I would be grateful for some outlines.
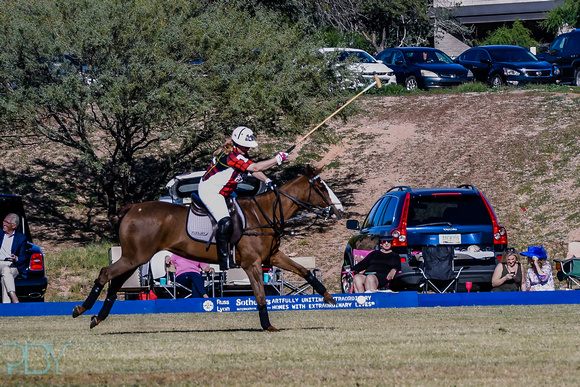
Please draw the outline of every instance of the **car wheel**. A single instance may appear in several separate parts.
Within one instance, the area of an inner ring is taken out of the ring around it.
[[[417,80],[416,80],[415,76],[410,76],[406,79],[405,84],[406,89],[410,91],[418,88]]]
[[[504,83],[502,78],[501,75],[497,74],[496,74],[491,78],[490,82],[490,86],[493,88],[499,88],[504,86]]]
[[[575,76],[575,84],[576,86],[580,86],[580,69],[576,69]]]

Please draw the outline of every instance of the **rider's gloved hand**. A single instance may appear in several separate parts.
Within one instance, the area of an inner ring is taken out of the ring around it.
[[[266,182],[268,190],[275,190],[276,186],[276,185],[271,179],[267,179]]]
[[[279,166],[283,161],[285,161],[288,155],[288,153],[283,152],[279,152],[279,153],[275,155],[276,160]]]

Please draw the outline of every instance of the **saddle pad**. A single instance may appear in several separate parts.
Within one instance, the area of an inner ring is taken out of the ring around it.
[[[215,243],[214,226],[215,222],[209,214],[204,215],[200,215],[191,208],[189,208],[186,229],[189,237],[196,241]],[[234,224],[234,234],[231,238],[237,242],[241,236],[242,231],[246,226],[246,220],[241,208],[236,200],[232,200],[233,207],[233,211],[236,215],[232,215],[232,221]],[[232,213],[232,208],[230,208],[230,213]]]

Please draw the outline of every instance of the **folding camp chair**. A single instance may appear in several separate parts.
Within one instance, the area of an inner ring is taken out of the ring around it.
[[[354,288],[353,283],[354,275],[352,271],[350,266],[347,266],[341,274],[341,284],[343,293],[354,293]],[[372,250],[363,250],[353,249],[353,265],[355,265],[364,259]]]
[[[573,290],[574,284],[580,287],[580,258],[572,257],[573,258],[563,260],[555,259],[557,272],[557,277],[560,282],[566,280],[567,288]]]
[[[146,283],[142,282],[142,273],[143,267],[139,266],[135,271],[123,284],[119,290],[119,292],[124,292],[125,298],[129,298],[128,296],[132,295],[136,296],[140,293],[150,290]],[[109,263],[111,264],[119,260],[122,254],[121,246],[114,246],[109,249],[108,253],[109,257]]]
[[[294,280],[294,277],[286,277],[282,271],[279,271],[280,281],[283,287],[288,289],[288,295],[297,294],[307,294],[306,292],[310,289],[313,295],[315,292],[311,285],[307,282],[304,282],[303,278],[299,277],[299,279]],[[316,261],[315,257],[290,257],[293,261],[301,265],[312,272],[313,275],[320,281],[322,281],[322,271],[316,267]]]
[[[423,289],[423,293],[427,293],[431,289],[438,293],[444,293],[453,287],[453,292],[457,291],[458,280],[464,267],[460,268],[457,273],[454,270],[454,250],[452,246],[427,246],[422,249],[423,267],[418,268],[424,278],[420,284]]]

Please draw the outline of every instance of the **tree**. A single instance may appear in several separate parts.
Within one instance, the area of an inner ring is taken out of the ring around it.
[[[318,44],[298,26],[289,25],[277,13],[257,8],[251,11],[228,6],[226,2],[193,2],[186,0],[163,1],[69,0],[3,1],[4,12],[0,16],[0,29],[4,36],[0,78],[16,85],[14,90],[0,92],[0,113],[20,118],[26,123],[22,129],[68,148],[67,159],[77,171],[67,176],[68,187],[77,185],[89,188],[111,217],[125,203],[153,199],[170,176],[179,171],[188,170],[218,147],[236,125],[249,125],[261,134],[295,133],[335,108],[341,94],[331,94],[328,78],[320,77],[320,60],[314,52]]]
[[[339,31],[350,40],[349,44],[354,45],[355,41],[352,36],[361,35],[375,52],[379,52],[388,47],[397,46],[417,46],[426,45],[430,38],[434,36],[434,25],[431,21],[432,16],[440,28],[452,28],[451,34],[459,30],[463,33],[469,32],[457,24],[452,23],[454,7],[443,7],[433,8],[431,0],[388,1],[384,0],[286,0],[279,6],[295,15],[300,15],[301,20],[308,20],[313,29],[321,30],[331,27]],[[272,1],[262,1],[269,5]]]
[[[580,0],[565,0],[565,2],[561,5],[548,12],[546,19],[541,22],[541,26],[554,35],[558,35],[569,30],[580,26]]]
[[[536,46],[537,42],[532,38],[531,31],[525,27],[523,25],[518,19],[513,24],[511,28],[506,27],[505,25],[495,30],[490,32],[486,38],[479,45],[517,45],[529,49],[529,47]]]

